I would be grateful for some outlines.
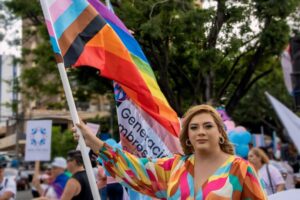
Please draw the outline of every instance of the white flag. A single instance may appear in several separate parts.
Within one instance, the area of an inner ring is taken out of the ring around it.
[[[293,142],[298,151],[299,154],[300,152],[300,118],[284,105],[279,101],[268,93],[266,91],[265,93],[272,105],[277,114],[277,115],[285,128],[286,129],[288,134]]]

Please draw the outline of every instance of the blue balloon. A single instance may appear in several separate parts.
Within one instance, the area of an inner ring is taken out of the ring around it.
[[[251,141],[251,134],[247,131],[241,132],[237,132],[234,130],[233,130],[228,133],[229,140],[233,143],[240,144],[249,144]]]
[[[249,146],[245,144],[235,144],[235,149],[236,153],[235,151],[236,155],[237,155],[241,157],[246,158],[248,154],[249,150]]]
[[[250,132],[247,131],[243,133],[243,137],[245,142],[245,144],[249,144],[251,142],[252,138]]]
[[[241,135],[234,130],[230,131],[228,134],[229,140],[233,143],[237,143],[238,144],[242,142],[242,140]]]

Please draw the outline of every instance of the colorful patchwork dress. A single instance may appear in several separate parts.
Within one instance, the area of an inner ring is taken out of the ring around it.
[[[175,155],[169,158],[152,159],[146,158],[139,158],[123,150],[113,148],[106,144],[100,150],[99,155],[102,159],[106,168],[110,174],[125,185],[130,187],[141,193],[161,199],[165,199],[176,200],[180,199],[185,200],[190,200],[194,199],[199,200],[237,200],[241,199],[250,200],[262,200],[267,198],[254,169],[247,161],[237,156],[229,156],[225,163],[214,172],[203,185],[195,195],[194,186],[194,155]]]

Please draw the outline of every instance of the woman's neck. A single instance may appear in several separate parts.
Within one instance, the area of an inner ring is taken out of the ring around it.
[[[217,160],[224,157],[228,157],[228,154],[224,152],[220,149],[213,151],[204,151],[206,152],[199,151],[194,153],[195,155],[195,159],[202,162],[214,160]]]
[[[264,164],[262,163],[258,163],[253,166],[255,167],[257,171],[261,169],[262,168]]]

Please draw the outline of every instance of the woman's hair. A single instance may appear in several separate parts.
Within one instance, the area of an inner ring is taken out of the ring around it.
[[[269,159],[267,155],[262,149],[256,147],[252,147],[254,148],[251,148],[250,152],[254,152],[252,153],[254,154],[258,157],[259,157],[262,163],[263,164],[267,164],[269,163]]]
[[[232,144],[231,144],[229,140],[226,132],[224,128],[224,124],[222,119],[220,115],[212,106],[206,105],[198,105],[190,108],[184,115],[182,123],[182,127],[180,135],[180,140],[182,148],[184,152],[184,154],[188,155],[193,153],[193,147],[186,144],[187,140],[189,140],[188,134],[188,130],[190,122],[194,116],[199,114],[206,113],[210,114],[213,118],[217,126],[219,131],[224,139],[224,143],[220,145],[221,150],[226,153],[233,155],[234,153],[234,148]]]

